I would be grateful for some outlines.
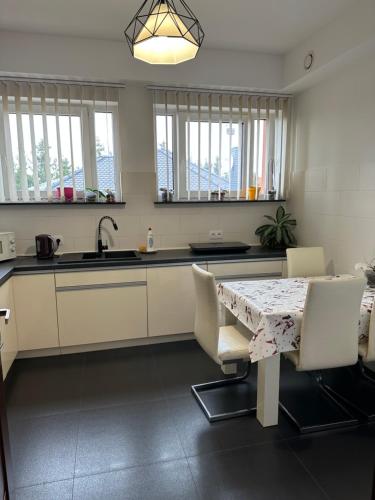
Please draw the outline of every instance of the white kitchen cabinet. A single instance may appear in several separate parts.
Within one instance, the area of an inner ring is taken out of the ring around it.
[[[194,326],[195,304],[195,294],[192,270],[192,264],[168,267],[152,267],[147,270],[148,306],[148,326],[149,336],[158,336],[193,332]],[[206,264],[199,263],[200,267],[207,269]]]
[[[14,297],[17,323],[17,330],[19,346],[19,351],[26,351],[38,349],[55,348],[59,346],[59,341],[57,319],[55,286],[54,273],[49,273],[45,274],[33,274],[13,276]]]
[[[141,269],[94,271],[56,274],[56,289],[60,345],[63,347],[116,341],[147,337],[147,302],[146,269]]]
[[[283,266],[282,261],[237,261],[235,262],[208,263],[208,271],[213,273],[218,281],[254,280],[261,279],[281,278],[283,273]]]
[[[0,317],[1,350],[1,359],[3,375],[4,380],[18,352],[18,344],[15,311],[13,293],[13,279],[11,278],[2,285],[0,287],[0,310],[2,310]]]

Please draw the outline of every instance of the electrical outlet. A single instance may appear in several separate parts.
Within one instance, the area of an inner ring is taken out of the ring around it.
[[[221,230],[210,230],[209,233],[209,240],[212,241],[222,241],[223,239],[223,231]]]

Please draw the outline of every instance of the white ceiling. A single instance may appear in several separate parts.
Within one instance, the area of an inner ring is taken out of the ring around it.
[[[350,5],[356,4],[354,0],[186,0],[200,21],[206,34],[204,45],[211,48],[247,50],[280,54],[290,49],[338,16],[342,10]],[[141,4],[141,0],[0,0],[0,29],[107,39],[112,40],[123,40],[123,30]]]

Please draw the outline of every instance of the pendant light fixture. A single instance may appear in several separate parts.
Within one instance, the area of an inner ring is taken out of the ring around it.
[[[145,0],[140,8],[124,32],[130,49],[134,57],[151,64],[178,64],[194,58],[203,42],[204,33],[198,20],[184,0]]]

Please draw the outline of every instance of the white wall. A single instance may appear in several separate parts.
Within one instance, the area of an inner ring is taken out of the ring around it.
[[[296,100],[296,143],[295,166],[289,205],[298,221],[299,243],[303,245],[324,245],[329,259],[335,262],[335,272],[353,272],[353,267],[356,262],[372,259],[375,255],[375,69],[373,55],[370,61],[366,58],[347,67],[322,83],[300,94]]]
[[[205,86],[219,86],[267,89],[279,89],[282,85],[282,68],[283,60],[281,56],[240,51],[201,49],[196,59],[176,66],[152,66],[132,58],[126,42],[100,40],[83,38],[0,31],[0,73],[23,73],[74,77],[86,79],[101,79],[109,81],[145,81],[159,83]]]
[[[295,47],[285,56],[283,72],[284,87],[291,91],[306,88],[326,78],[329,74],[346,65],[350,62],[366,53],[368,57],[373,59],[375,44],[375,0],[357,0],[354,4],[343,11],[340,16]],[[314,51],[314,63],[311,70],[306,72],[304,68],[304,57],[310,51]]]

